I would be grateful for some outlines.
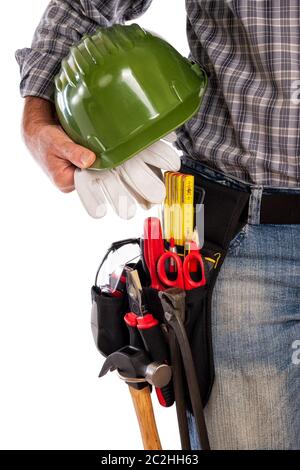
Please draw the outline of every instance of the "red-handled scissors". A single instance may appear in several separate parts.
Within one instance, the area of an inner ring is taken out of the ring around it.
[[[168,287],[178,287],[186,290],[190,290],[199,287],[204,286],[206,283],[204,263],[201,254],[197,251],[192,251],[182,261],[179,255],[175,253],[170,252],[166,252],[159,257],[157,264],[157,273],[161,283]],[[167,261],[172,259],[176,267],[177,275],[176,279],[170,279],[170,275],[166,271]],[[200,268],[201,269],[197,269],[197,277],[199,270],[201,276],[200,280],[196,281],[192,279],[191,274],[190,268],[191,264]]]

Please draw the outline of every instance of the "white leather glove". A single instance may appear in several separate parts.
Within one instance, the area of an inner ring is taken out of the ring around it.
[[[154,204],[162,202],[165,197],[165,186],[162,177],[161,170],[172,171],[178,171],[180,167],[180,157],[173,147],[166,142],[174,142],[174,135],[170,134],[169,136],[155,143],[121,165],[111,170],[75,170],[75,187],[82,202],[89,215],[95,218],[101,218],[107,213],[107,202],[111,205],[119,216],[125,219],[130,219],[136,214],[136,203],[140,204],[142,207],[147,208]]]

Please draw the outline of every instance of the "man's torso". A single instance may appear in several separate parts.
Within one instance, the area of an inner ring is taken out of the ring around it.
[[[188,23],[187,29],[192,58],[206,70],[209,76],[209,85],[200,110],[196,116],[183,127],[179,134],[179,147],[192,158],[200,159],[222,171],[247,181],[262,185],[300,187],[300,161],[299,144],[300,134],[299,113],[300,64],[299,60],[300,44],[300,9],[299,2],[295,0],[250,1],[246,0],[186,0]]]

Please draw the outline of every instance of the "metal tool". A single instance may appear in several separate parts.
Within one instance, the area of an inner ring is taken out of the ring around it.
[[[147,382],[155,387],[162,387],[168,384],[171,379],[172,374],[170,366],[166,364],[154,362],[151,362],[148,354],[144,350],[130,346],[125,346],[125,347],[111,354],[106,360],[98,377],[102,377],[109,371],[118,370],[119,375],[126,383],[130,384],[136,388],[140,388],[136,385]]]
[[[138,277],[134,272],[132,268],[126,267],[126,289],[127,291],[130,310],[129,312],[125,314],[124,319],[128,329],[129,333],[129,345],[139,348],[143,348],[144,347],[142,338],[138,329],[138,316],[145,313],[140,310],[144,308],[141,296],[142,289],[140,285],[140,281]]]

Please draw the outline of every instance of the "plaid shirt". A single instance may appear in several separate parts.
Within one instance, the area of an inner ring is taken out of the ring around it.
[[[300,6],[298,0],[186,0],[187,20],[187,31],[192,58],[204,68],[209,76],[209,85],[200,110],[195,116],[178,131],[177,145],[189,158],[200,160],[217,169],[246,181],[261,185],[300,187],[300,109],[299,105],[300,73]],[[51,0],[34,35],[32,47],[18,50],[16,55],[21,71],[21,96],[32,95],[50,99],[53,93],[53,79],[59,68],[61,59],[67,55],[70,46],[78,41],[84,33],[94,33],[99,26],[106,26],[138,17],[150,6],[152,0]],[[170,14],[176,14],[176,7]]]

